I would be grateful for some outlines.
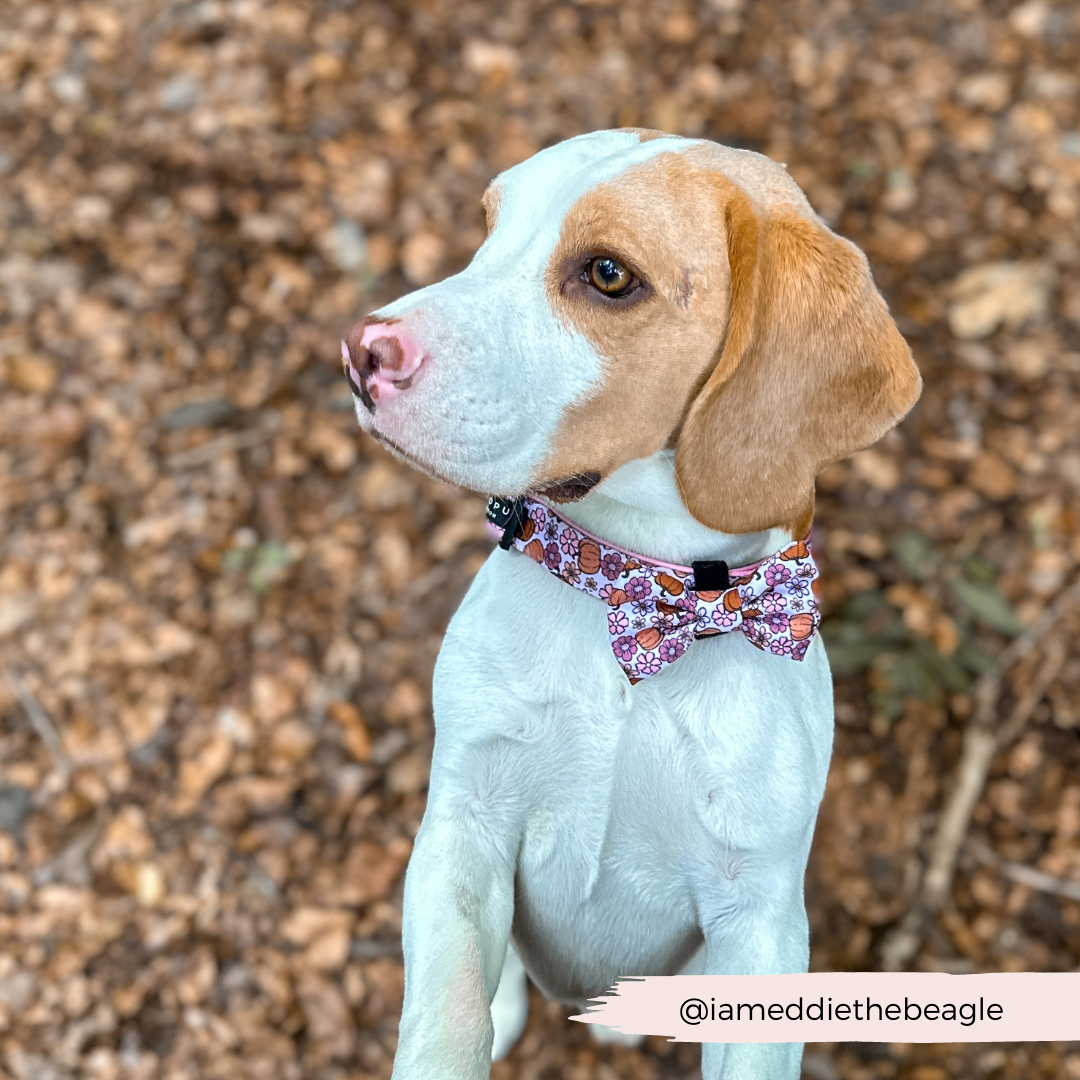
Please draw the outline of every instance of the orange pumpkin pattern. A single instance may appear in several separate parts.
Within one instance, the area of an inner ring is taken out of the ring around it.
[[[582,574],[593,575],[599,571],[601,564],[601,551],[599,545],[593,540],[587,538],[580,541],[578,547],[578,557],[577,564]]]
[[[668,573],[664,572],[660,572],[656,576],[655,580],[661,589],[673,596],[681,595],[684,591],[685,586],[679,579]]]
[[[498,536],[507,522],[517,531],[511,541],[504,536],[501,546],[515,547],[569,585],[606,602],[609,640],[615,657],[632,683],[655,675],[679,658],[694,640],[739,630],[757,648],[780,657],[802,660],[821,621],[812,588],[818,572],[807,540],[798,541],[761,562],[729,572],[730,587],[722,591],[695,591],[693,568],[668,565],[626,552],[586,533],[540,501],[525,497],[512,502],[489,499],[488,521]]]
[[[522,550],[531,558],[538,563],[542,563],[544,558],[544,549],[543,545],[539,539],[533,539],[523,546]]]
[[[806,540],[801,540],[786,549],[780,553],[780,558],[785,561],[800,560],[807,559],[809,551]]]

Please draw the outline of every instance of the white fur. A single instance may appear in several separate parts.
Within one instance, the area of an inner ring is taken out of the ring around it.
[[[560,581],[517,551],[493,551],[448,628],[433,680],[436,733],[428,806],[407,873],[403,933],[407,985],[393,1080],[483,1080],[493,1053],[506,1053],[525,1021],[526,995],[519,959],[541,990],[579,1010],[622,975],[675,974],[697,958],[709,973],[799,972],[809,961],[802,879],[832,746],[831,684],[824,649],[815,639],[802,663],[760,652],[738,633],[696,641],[682,658],[651,679],[631,686],[610,652],[605,605]],[[398,316],[432,356],[414,387],[359,418],[422,465],[477,489],[508,493],[525,489],[567,406],[590,396],[601,362],[585,338],[556,319],[545,298],[542,274],[567,209],[588,188],[657,152],[701,145],[671,138],[647,142],[619,132],[584,136],[546,151],[501,177],[498,227],[465,273],[406,297],[378,314]],[[791,538],[778,530],[741,537],[711,531],[691,517],[678,496],[670,452],[621,467],[565,514],[582,527],[631,550],[676,564],[721,557],[734,566],[771,554]],[[703,1080],[797,1080],[801,1050],[798,1044],[705,1046]]]

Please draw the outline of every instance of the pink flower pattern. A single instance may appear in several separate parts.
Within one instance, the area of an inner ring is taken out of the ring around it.
[[[544,563],[549,569],[557,573],[561,567],[562,563],[562,557],[557,544],[551,542],[544,547]]]
[[[796,542],[759,563],[733,571],[729,588],[723,592],[697,593],[692,568],[667,566],[622,550],[588,535],[537,500],[525,499],[525,509],[538,530],[548,525],[549,542],[542,545],[542,565],[569,585],[610,604],[613,592],[621,592],[625,600],[609,609],[607,620],[611,647],[615,657],[632,683],[651,677],[684,654],[687,644],[696,638],[740,630],[755,647],[783,658],[802,660],[821,619],[810,586],[818,573],[807,541]],[[523,552],[528,541],[518,536],[512,545]]]

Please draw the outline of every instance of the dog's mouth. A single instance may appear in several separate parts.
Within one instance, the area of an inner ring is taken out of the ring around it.
[[[599,472],[591,471],[574,475],[550,483],[542,487],[533,489],[534,493],[557,502],[574,502],[579,500],[589,493],[603,478]]]

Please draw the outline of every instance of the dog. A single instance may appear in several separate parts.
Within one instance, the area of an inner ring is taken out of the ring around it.
[[[435,739],[428,805],[406,875],[403,934],[406,981],[394,1080],[481,1080],[521,1033],[527,1013],[525,973],[546,995],[580,1010],[626,975],[802,972],[809,964],[803,877],[833,743],[832,684],[808,581],[814,574],[808,543],[817,471],[878,439],[910,410],[920,391],[920,376],[858,249],[826,228],[783,166],[755,153],[648,130],[595,131],[552,146],[495,178],[483,198],[489,235],[465,271],[385,306],[352,327],[342,349],[360,426],[405,461],[433,476],[488,494],[501,538],[448,627],[434,674]],[[703,1080],[795,1080],[800,1071],[800,1044],[705,1044]]]

